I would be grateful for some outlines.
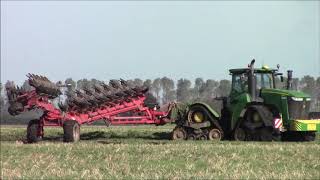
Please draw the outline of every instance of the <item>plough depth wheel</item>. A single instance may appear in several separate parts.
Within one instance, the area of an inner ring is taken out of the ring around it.
[[[76,142],[80,140],[80,126],[77,121],[71,120],[67,120],[69,121],[64,122],[63,126],[64,134],[64,141],[67,142]]]

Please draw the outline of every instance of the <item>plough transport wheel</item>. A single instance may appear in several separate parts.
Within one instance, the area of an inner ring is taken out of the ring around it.
[[[64,122],[63,126],[64,134],[64,141],[67,142],[76,142],[80,140],[80,125],[76,122],[78,121],[71,120],[67,120],[69,121]]]
[[[38,128],[41,128],[39,127],[40,121],[38,120],[33,120],[29,121],[27,129],[27,139],[28,143],[35,143],[41,140],[41,137],[38,136]]]

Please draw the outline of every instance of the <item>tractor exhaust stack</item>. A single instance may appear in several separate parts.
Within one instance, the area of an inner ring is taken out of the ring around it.
[[[253,59],[250,64],[249,67],[250,70],[248,74],[248,80],[249,94],[250,94],[253,101],[255,101],[256,97],[256,84],[254,72],[254,67],[255,59]]]

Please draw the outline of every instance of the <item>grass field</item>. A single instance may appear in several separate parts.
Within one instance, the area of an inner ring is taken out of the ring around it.
[[[117,178],[142,179],[168,178],[172,179],[203,178],[262,179],[320,179],[320,143],[319,136],[315,142],[300,143],[278,142],[235,142],[225,141],[221,142],[199,141],[168,141],[169,133],[173,127],[169,126],[156,127],[150,126],[124,127],[113,127],[105,128],[84,126],[81,130],[81,141],[77,143],[62,143],[62,128],[46,128],[46,138],[38,144],[22,144],[26,132],[25,127],[1,126],[1,179],[31,178],[36,179],[76,178],[95,179],[107,178],[112,179]]]

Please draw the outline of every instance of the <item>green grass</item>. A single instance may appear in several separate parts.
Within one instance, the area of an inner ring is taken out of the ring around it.
[[[202,178],[252,179],[320,179],[320,142],[319,138],[314,142],[301,143],[287,142],[236,142],[224,141],[220,142],[200,141],[168,141],[168,136],[173,127],[169,126],[158,127],[150,126],[126,127],[111,127],[107,128],[83,126],[81,130],[82,140],[77,143],[62,143],[62,128],[45,128],[46,139],[38,144],[24,144],[20,141],[24,139],[26,132],[25,127],[1,126],[1,179],[31,178],[36,179],[76,178],[95,179],[107,178],[112,179],[116,178],[143,179],[167,178],[171,179]]]

